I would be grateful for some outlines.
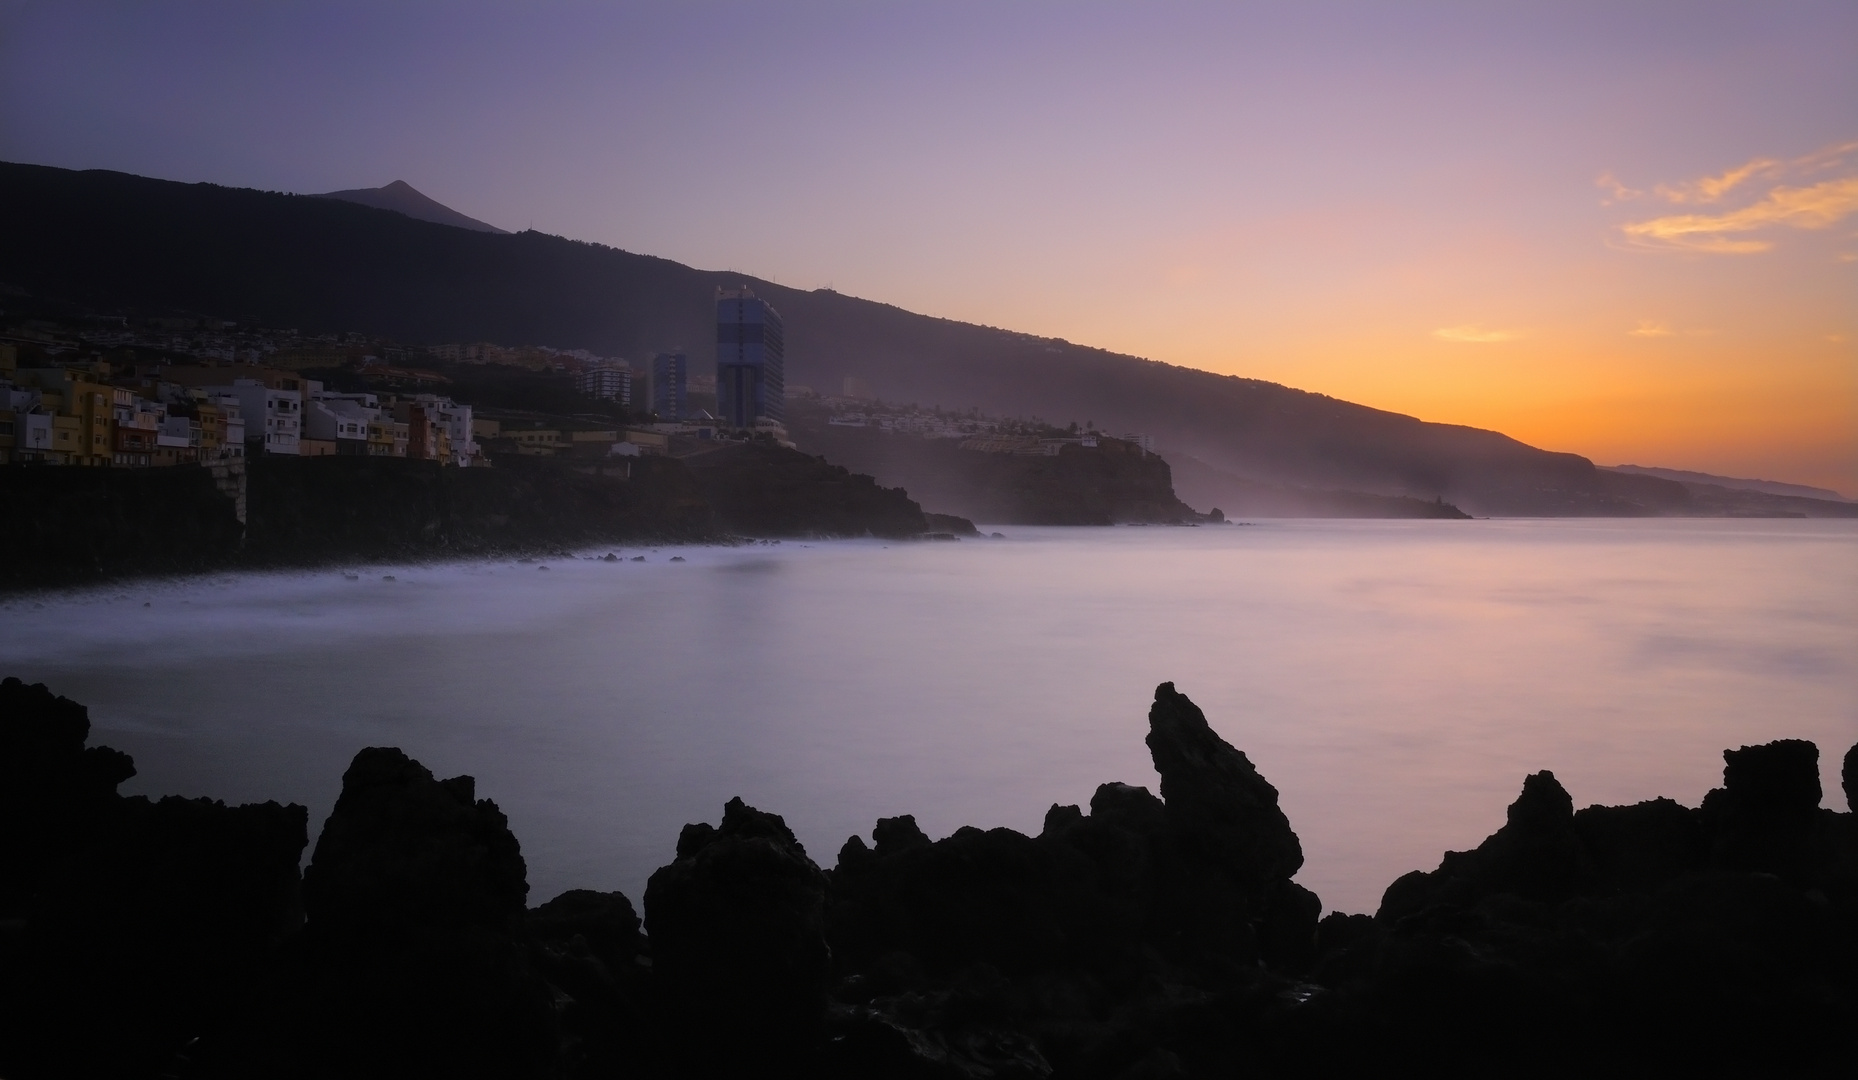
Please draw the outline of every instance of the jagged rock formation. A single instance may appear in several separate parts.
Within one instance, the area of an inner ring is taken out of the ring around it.
[[[306,927],[269,973],[269,981],[234,1033],[209,1048],[208,1071],[216,1075],[544,1077],[552,1073],[558,1044],[552,996],[520,940],[528,886],[520,847],[494,802],[477,799],[471,776],[441,780],[394,748],[367,748],[356,755],[303,878]]]
[[[84,747],[90,725],[85,707],[10,677],[0,684],[0,1076],[156,1076],[185,1063],[191,1040],[216,1030],[258,983],[267,960],[301,922],[297,864],[306,840],[306,810],[274,803],[233,807],[209,800],[124,798],[115,789],[135,772],[129,756],[105,747]]]
[[[653,943],[654,979],[697,1073],[795,1067],[805,1062],[819,1043],[831,965],[824,924],[827,880],[779,815],[760,812],[737,798],[726,804],[720,828],[701,823],[686,826],[678,840],[676,860],[652,874],[645,893],[646,927]],[[708,1033],[718,1028],[728,1034],[720,1040]]]
[[[1773,1075],[1837,1075],[1850,1060],[1846,1033],[1857,1018],[1858,838],[1851,816],[1820,808],[1817,747],[1789,740],[1725,752],[1724,784],[1693,810],[1666,799],[1573,811],[1571,799],[1550,772],[1529,776],[1505,826],[1472,852],[1448,852],[1437,871],[1407,874],[1390,886],[1371,925],[1336,926],[1338,946],[1324,957],[1313,978],[1335,990],[1324,1006],[1338,1037],[1335,1065],[1366,1067],[1369,1043],[1460,1075],[1555,1075],[1604,1069],[1607,1075],[1708,1074],[1736,1068]]]
[[[1274,789],[1171,683],[1157,688],[1147,739],[1162,791],[1106,782],[1085,807],[1052,805],[1039,836],[969,827],[932,841],[909,816],[882,819],[823,872],[779,816],[730,800],[719,825],[689,824],[646,890],[644,926],[626,896],[575,889],[530,910],[521,849],[502,815],[467,776],[442,781],[397,750],[371,747],[356,756],[299,890],[302,808],[117,797],[133,766],[123,754],[86,747],[83,707],[10,679],[0,687],[0,1073],[26,1079],[69,1076],[550,1077],[773,1075],[976,1078],[1417,1075],[1445,1076],[1848,1075],[1858,1015],[1858,833],[1851,814],[1822,809],[1816,746],[1791,740],[1725,751],[1724,784],[1694,810],[1668,800],[1579,810],[1553,773],[1529,775],[1504,824],[1480,846],[1393,882],[1375,916],[1331,913],[1292,880],[1303,855]],[[1842,761],[1848,803],[1858,765],[1857,746]]]

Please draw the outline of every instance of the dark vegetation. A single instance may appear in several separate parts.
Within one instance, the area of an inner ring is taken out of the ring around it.
[[[584,462],[505,455],[494,468],[449,468],[425,460],[354,457],[255,457],[247,463],[247,522],[237,521],[233,500],[218,490],[207,468],[193,466],[133,470],[12,465],[0,469],[0,588],[60,586],[133,575],[555,551],[573,545],[636,541],[725,541],[736,535],[900,538],[972,530],[972,525],[941,515],[927,516],[907,495],[793,450],[757,444],[681,460],[647,456]]]
[[[748,284],[783,312],[788,338],[788,381],[831,392],[855,376],[885,399],[1016,416],[1095,417],[1107,430],[1153,433],[1167,454],[1191,456],[1218,474],[1317,495],[1335,490],[1451,503],[1476,514],[1681,514],[1718,511],[1672,480],[1599,470],[1585,458],[1539,450],[1494,432],[1422,421],[1272,384],[1177,367],[1049,339],[923,316],[827,290],[799,291],[738,274],[699,271],[669,261],[532,232],[500,235],[441,225],[338,200],[0,163],[0,284],[32,294],[111,312],[183,311],[320,333],[361,332],[414,343],[467,341],[536,342],[634,358],[709,341],[715,288]]]
[[[1170,683],[1158,688],[1146,736],[1161,790],[1104,783],[1084,806],[1053,805],[1038,836],[968,827],[933,842],[907,816],[880,820],[824,870],[778,816],[731,799],[718,822],[687,825],[643,895],[644,919],[622,894],[573,891],[531,907],[522,850],[503,816],[467,776],[441,780],[394,748],[359,752],[299,881],[307,824],[302,807],[118,797],[134,763],[116,751],[89,746],[83,707],[9,678],[0,687],[0,1069],[7,1077],[605,1077],[610,1076],[1121,1077],[1849,1075],[1858,1016],[1858,835],[1851,815],[1821,808],[1817,747],[1791,740],[1725,752],[1724,784],[1693,810],[1667,800],[1578,811],[1551,773],[1528,776],[1505,824],[1480,846],[1394,882],[1376,915],[1329,914],[1293,879],[1303,854],[1273,788]],[[1858,783],[1858,746],[1844,757],[1846,801]]]

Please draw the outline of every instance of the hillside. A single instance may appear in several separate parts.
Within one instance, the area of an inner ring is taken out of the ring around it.
[[[1152,433],[1162,453],[1189,455],[1219,474],[1250,483],[1445,500],[1476,514],[1647,514],[1695,512],[1689,490],[1671,480],[1598,470],[1584,457],[1540,451],[1495,432],[1431,423],[1273,384],[1178,367],[1063,342],[920,315],[826,290],[798,291],[735,273],[701,271],[666,260],[532,232],[502,235],[440,225],[335,199],[159,181],[117,173],[0,163],[0,285],[110,311],[180,311],[322,332],[357,331],[418,343],[481,340],[552,345],[634,357],[683,346],[702,364],[712,332],[710,303],[717,286],[748,284],[770,300],[786,318],[790,383],[832,390],[854,375],[884,398],[1054,420],[1093,420],[1101,429]]]
[[[1653,476],[1690,485],[1701,485],[1762,493],[1768,495],[1837,502],[1856,502],[1840,492],[1825,488],[1760,479],[1731,477],[1693,471],[1623,464],[1609,467],[1611,471]]]

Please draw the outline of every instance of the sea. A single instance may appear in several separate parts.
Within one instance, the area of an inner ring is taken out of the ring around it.
[[[146,581],[0,600],[0,669],[88,705],[92,740],[133,754],[138,771],[125,793],[304,803],[311,811],[311,847],[357,749],[396,745],[441,776],[470,774],[507,815],[526,857],[533,904],[575,887],[624,890],[636,903],[687,822],[717,821],[731,796],[783,816],[822,867],[881,817],[910,813],[932,838],[966,825],[1037,831],[1052,804],[1085,804],[1104,781],[1159,787],[1143,741],[1155,685],[1171,680],[1276,788],[1306,856],[1299,879],[1331,909],[1372,913],[1389,882],[1493,833],[1528,773],[1551,769],[1582,807],[1667,796],[1692,806],[1721,781],[1724,749],[1788,737],[1818,742],[1826,806],[1844,809],[1839,760],[1858,737],[1858,522],[1781,520],[1270,521],[1202,527],[989,528],[1002,536],[956,542],[819,541],[585,550],[555,558],[383,565]]]

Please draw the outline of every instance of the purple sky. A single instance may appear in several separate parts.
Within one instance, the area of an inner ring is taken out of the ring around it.
[[[1836,184],[1858,174],[1858,158],[1834,152],[1858,139],[1858,4],[1055,4],[21,4],[0,2],[0,159],[305,192],[405,181],[472,217],[878,299],[911,308],[1279,381],[1435,419],[1478,424],[1598,457],[1858,486],[1858,381],[1853,204]],[[1830,183],[1814,208],[1763,214],[1776,197]],[[1695,183],[1754,162],[1750,179],[1706,200]],[[1756,214],[1707,222],[1679,236],[1674,215]]]

